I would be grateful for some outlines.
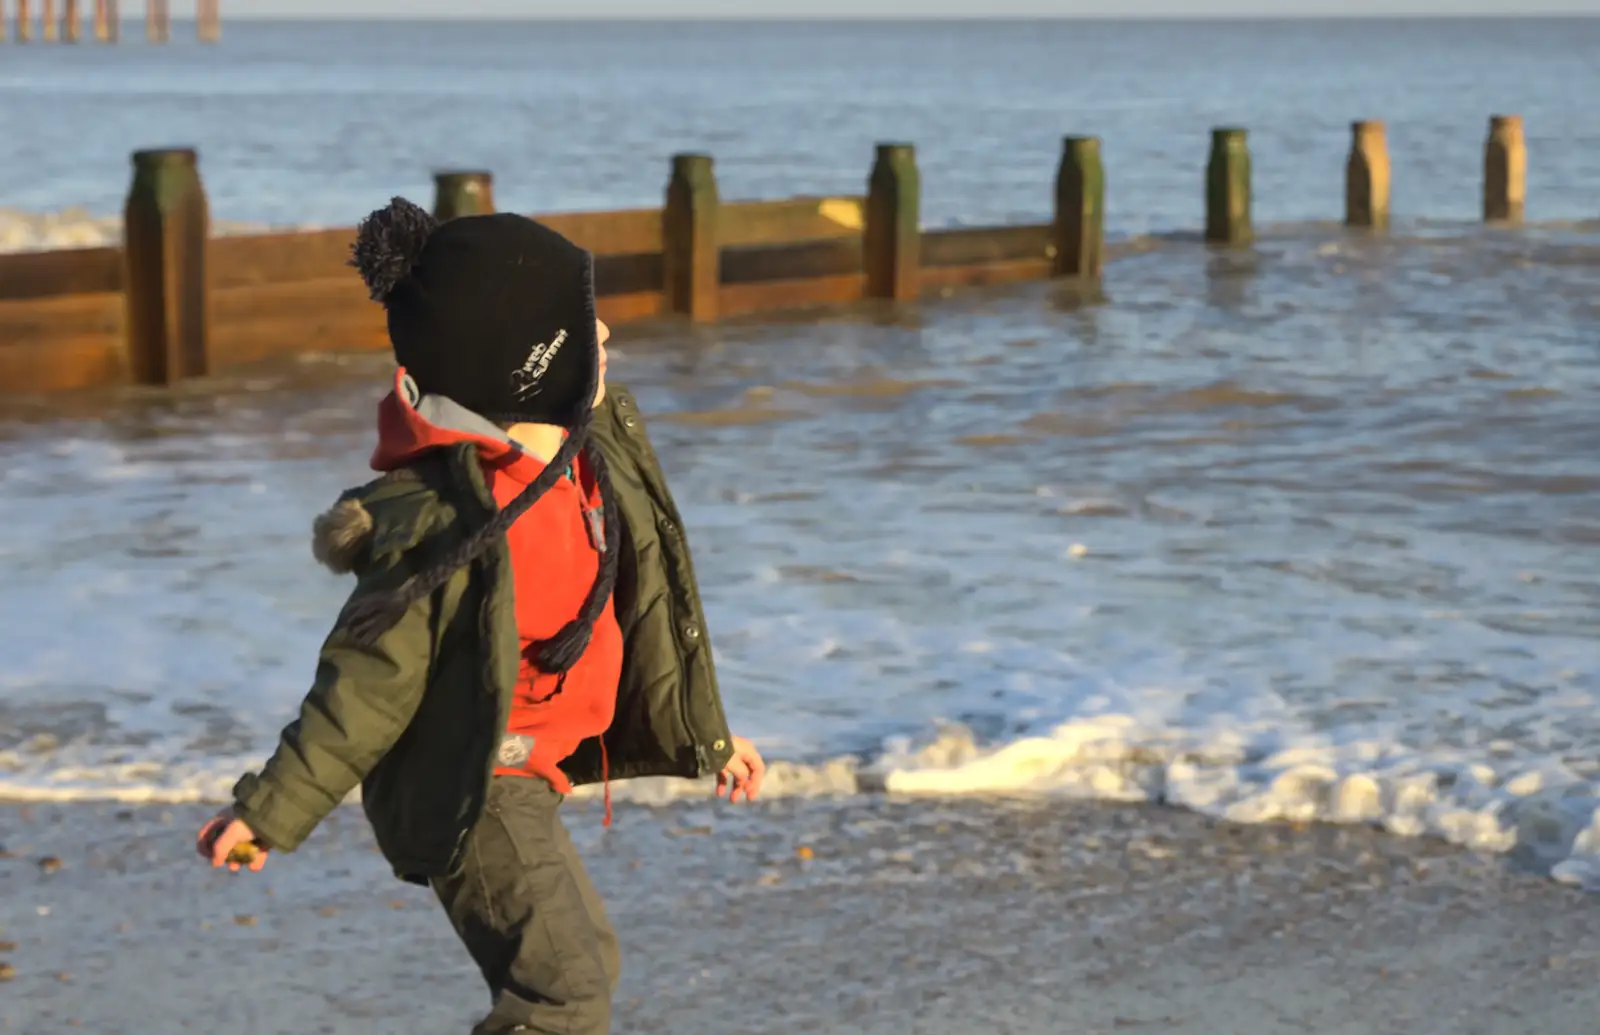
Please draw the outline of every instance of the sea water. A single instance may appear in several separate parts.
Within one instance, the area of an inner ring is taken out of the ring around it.
[[[1050,284],[960,295],[894,316],[862,310],[687,330],[618,328],[612,371],[638,393],[694,543],[724,693],[734,725],[777,759],[774,794],[1052,794],[1169,802],[1244,821],[1361,821],[1536,859],[1574,882],[1600,877],[1600,663],[1600,230],[1600,132],[1576,100],[1599,23],[1298,25],[808,26],[233,27],[224,46],[5,51],[12,226],[72,228],[6,238],[14,247],[113,238],[126,149],[166,141],[199,142],[218,219],[238,226],[345,223],[398,188],[422,197],[431,164],[487,164],[500,172],[501,205],[529,209],[654,204],[672,150],[711,149],[729,197],[859,190],[874,139],[917,141],[931,225],[1045,219],[1058,135],[1072,129],[1105,135],[1116,236],[1196,226],[1206,128],[1218,121],[1252,126],[1263,240],[1230,254],[1164,238],[1108,267],[1105,303],[1088,307]],[[368,474],[375,408],[390,375],[383,357],[309,356],[177,390],[0,401],[0,797],[214,799],[268,751],[299,700],[348,583],[314,567],[308,545],[311,516]],[[1389,117],[1401,222],[1386,241],[1334,228],[1350,117]],[[1529,117],[1532,230],[1487,232],[1473,226],[1483,121],[1496,109]],[[642,800],[704,788],[646,783],[619,792]]]

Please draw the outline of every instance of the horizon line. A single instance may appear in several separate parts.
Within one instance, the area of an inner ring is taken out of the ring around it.
[[[1316,21],[1427,22],[1559,20],[1600,20],[1600,10],[1583,12],[1545,10],[1528,12],[1378,12],[1356,13],[1316,12],[1263,15],[1254,13],[1124,14],[1069,13],[1065,14],[941,14],[937,15],[853,14],[804,15],[800,14],[759,15],[679,14],[437,14],[423,11],[400,14],[327,13],[272,14],[247,12],[225,15],[224,24],[242,22],[265,23],[324,22],[375,23],[506,23],[531,22],[600,23],[932,23],[992,22],[1312,22]],[[195,16],[171,16],[171,24],[195,23]],[[144,23],[143,14],[120,18],[119,22]]]

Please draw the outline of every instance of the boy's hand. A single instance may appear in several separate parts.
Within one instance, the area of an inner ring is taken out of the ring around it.
[[[214,868],[227,865],[230,870],[237,871],[244,865],[252,871],[260,871],[266,863],[267,850],[256,841],[254,831],[242,820],[237,817],[231,805],[221,811],[203,826],[198,835],[196,845],[198,853],[210,860]]]
[[[742,793],[746,802],[754,801],[758,794],[766,771],[766,764],[757,748],[747,739],[736,736],[732,738],[734,754],[717,778],[717,795],[720,799],[726,790],[729,802],[737,801]]]

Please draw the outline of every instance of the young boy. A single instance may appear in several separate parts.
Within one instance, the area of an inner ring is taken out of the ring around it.
[[[766,767],[752,744],[729,733],[719,698],[700,600],[680,520],[631,397],[604,386],[606,326],[595,317],[591,256],[548,228],[510,213],[440,223],[399,198],[362,222],[352,257],[373,298],[383,303],[399,369],[394,390],[379,406],[378,480],[349,492],[314,524],[314,554],[336,572],[355,572],[357,586],[322,649],[314,685],[265,767],[237,782],[234,802],[200,830],[197,848],[213,865],[239,868],[234,849],[256,850],[248,868],[259,871],[269,850],[292,851],[357,784],[379,845],[400,878],[432,886],[490,988],[493,1008],[473,1033],[606,1033],[618,974],[617,938],[556,811],[572,785],[655,775],[696,778],[717,772],[719,797],[755,799]]]

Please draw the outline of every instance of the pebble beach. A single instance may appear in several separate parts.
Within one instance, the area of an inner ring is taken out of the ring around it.
[[[1253,1035],[1588,1035],[1600,1002],[1600,951],[1594,947],[1595,900],[1490,857],[1356,827],[1234,826],[1158,807],[865,797],[841,807],[796,799],[736,808],[702,801],[620,809],[609,832],[592,802],[569,803],[567,820],[623,937],[625,973],[613,1028],[620,1032],[861,1035],[1109,1035],[1121,1032]],[[192,839],[207,807],[11,806],[0,808],[0,955],[10,979],[0,986],[0,1031],[44,1035],[68,1031],[246,1031],[260,1035],[355,1035],[378,1031],[466,1031],[487,996],[429,891],[395,881],[374,849],[358,811],[344,808],[296,854],[272,858],[261,874],[214,872],[193,853]]]

